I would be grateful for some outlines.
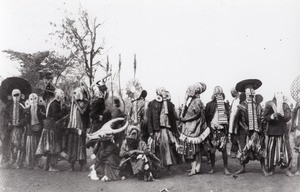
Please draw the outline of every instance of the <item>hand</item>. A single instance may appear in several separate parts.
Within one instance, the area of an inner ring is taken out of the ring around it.
[[[180,117],[180,121],[182,122],[186,122],[186,120],[182,117]]]
[[[149,136],[153,139],[153,134],[152,132]]]
[[[130,157],[131,156],[136,153],[136,150],[132,150],[128,153],[130,153]]]
[[[272,114],[273,118],[277,120],[278,118],[278,113],[274,113]]]
[[[99,115],[99,121],[102,121],[103,120],[103,116],[101,115]]]
[[[231,134],[228,134],[228,138],[230,142],[232,138]]]

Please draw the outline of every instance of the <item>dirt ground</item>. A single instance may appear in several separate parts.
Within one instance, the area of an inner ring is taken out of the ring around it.
[[[220,192],[232,192],[247,191],[252,192],[256,191],[261,192],[291,192],[300,191],[300,177],[296,177],[290,178],[286,176],[283,171],[277,168],[275,175],[268,177],[264,177],[261,172],[259,161],[249,163],[246,168],[246,173],[235,177],[234,175],[226,176],[223,173],[223,163],[221,157],[221,153],[217,152],[216,173],[212,175],[208,174],[210,168],[204,156],[201,170],[201,174],[190,177],[186,176],[186,170],[190,167],[187,163],[176,165],[171,168],[172,172],[172,176],[168,176],[163,170],[163,177],[152,182],[139,181],[135,179],[127,179],[123,181],[105,182],[97,181],[93,181],[88,178],[89,170],[83,171],[68,172],[69,166],[66,161],[60,161],[58,167],[63,171],[59,172],[46,172],[42,170],[31,170],[23,169],[19,170],[9,169],[0,169],[0,187],[1,191],[10,191],[15,192],[20,191],[24,192],[43,191],[98,191],[106,191],[104,192],[117,191],[135,192],[144,191],[154,191],[159,192],[164,190],[171,192],[183,191]],[[229,158],[229,170],[232,172],[239,170],[239,164],[236,159]],[[293,162],[293,173],[295,170],[295,162]],[[92,163],[89,158],[87,167]]]

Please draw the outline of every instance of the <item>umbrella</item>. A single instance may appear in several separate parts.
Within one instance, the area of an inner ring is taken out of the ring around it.
[[[0,99],[5,103],[9,102],[8,101],[8,96],[11,96],[12,90],[14,89],[18,89],[22,92],[21,93],[25,95],[25,98],[28,98],[29,95],[32,91],[31,84],[30,86],[29,82],[22,78],[18,77],[9,77],[2,81],[0,88]]]

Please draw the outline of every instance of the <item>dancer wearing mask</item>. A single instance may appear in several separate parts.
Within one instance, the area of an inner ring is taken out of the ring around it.
[[[264,113],[264,118],[267,123],[267,133],[268,137],[267,148],[267,170],[269,175],[273,175],[275,171],[276,166],[279,166],[286,171],[286,176],[292,177],[293,175],[290,171],[292,167],[291,163],[292,159],[291,155],[289,155],[289,143],[286,139],[285,132],[288,132],[287,122],[291,119],[291,110],[288,104],[284,100],[284,96],[282,92],[275,92],[273,100],[267,102]]]
[[[56,166],[58,159],[59,153],[62,152],[62,147],[61,142],[59,139],[59,135],[58,135],[60,126],[59,124],[60,120],[64,117],[65,113],[65,112],[62,108],[63,103],[65,98],[64,96],[64,92],[60,89],[55,89],[54,93],[54,97],[51,98],[50,101],[47,106],[46,111],[46,118],[44,122],[44,126],[37,150],[36,155],[41,156],[46,156],[46,162],[44,168],[44,170],[53,172],[60,171],[54,166]]]
[[[210,127],[211,131],[209,138],[209,140],[212,146],[212,148],[210,151],[210,156],[212,169],[209,173],[211,174],[215,172],[215,153],[217,149],[222,153],[223,162],[224,166],[224,174],[226,175],[230,175],[230,172],[228,170],[228,164],[227,145],[228,133],[229,111],[229,104],[224,101],[225,97],[223,90],[219,85],[214,88],[214,92],[212,97],[212,101],[211,101],[206,105],[205,112],[206,121],[208,126]]]
[[[206,84],[198,82],[192,85],[187,88],[186,95],[185,104],[181,112],[180,116],[180,120],[182,123],[182,129],[179,140],[180,140],[180,146],[178,150],[180,154],[184,155],[187,160],[191,161],[191,172],[187,175],[191,176],[200,173],[201,161],[201,143],[208,135],[206,129],[207,128],[205,118],[205,108],[200,98],[200,94],[206,90]]]
[[[171,174],[170,170],[170,166],[177,163],[175,146],[177,142],[176,135],[178,136],[178,131],[176,123],[176,118],[174,106],[171,101],[167,99],[167,93],[165,88],[159,88],[156,90],[157,98],[150,102],[148,108],[147,112],[148,126],[148,131],[150,136],[147,143],[151,145],[151,151],[159,158],[163,165],[163,166],[167,167],[168,174]]]
[[[120,168],[122,179],[124,179],[128,177],[135,176],[140,180],[153,181],[157,171],[159,171],[160,163],[157,157],[152,153],[147,145],[140,137],[140,129],[137,127],[132,125],[128,127],[127,133],[128,134],[121,147],[120,156],[122,160],[120,164]]]
[[[255,95],[255,90],[259,88],[262,84],[261,80],[255,79],[247,79],[237,83],[236,88],[237,92],[245,92],[245,100],[241,99],[241,103],[238,107],[237,116],[236,114],[237,121],[239,125],[239,129],[237,134],[238,136],[238,140],[239,150],[237,158],[240,160],[241,168],[235,173],[238,174],[245,173],[245,168],[247,163],[251,160],[259,160],[260,162],[262,171],[265,176],[267,176],[267,173],[265,169],[265,149],[263,148],[264,142],[264,135],[261,124],[262,122],[262,117],[258,115],[261,114],[261,106],[256,103],[254,99]]]
[[[28,116],[27,120],[28,124],[26,135],[27,135],[26,140],[26,158],[25,158],[28,169],[32,169],[37,168],[38,163],[38,159],[36,155],[36,152],[39,142],[43,127],[43,120],[45,119],[46,115],[46,110],[42,98],[40,97],[35,93],[31,93],[29,96],[28,103]]]
[[[4,136],[2,145],[3,161],[3,167],[10,167],[12,166],[18,169],[21,168],[25,159],[25,142],[26,118],[26,114],[25,107],[23,103],[28,96],[31,92],[31,87],[29,83],[25,80],[21,78],[17,77],[10,77],[1,82],[0,92],[0,96],[2,101],[6,104],[6,108],[4,110]]]
[[[88,90],[86,86],[82,86],[75,89],[72,94],[72,101],[70,113],[70,117],[69,122],[67,127],[68,131],[67,140],[68,141],[67,148],[67,153],[69,157],[68,160],[71,165],[70,171],[74,171],[75,167],[74,168],[75,162],[79,162],[80,166],[80,171],[82,171],[83,167],[87,162],[86,146],[86,132],[89,125],[89,97]]]

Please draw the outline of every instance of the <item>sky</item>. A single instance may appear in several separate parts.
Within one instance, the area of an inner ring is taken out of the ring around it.
[[[60,23],[67,13],[75,15],[80,7],[88,11],[91,18],[96,17],[104,25],[98,30],[99,42],[105,40],[105,49],[103,53],[103,60],[108,55],[114,71],[118,67],[119,53],[122,57],[122,87],[125,88],[126,83],[133,78],[133,59],[135,53],[137,58],[137,72],[136,77],[141,83],[144,89],[148,91],[148,100],[155,99],[155,88],[163,86],[169,90],[172,96],[172,100],[175,105],[183,102],[185,91],[188,86],[197,82],[204,82],[207,86],[207,90],[200,95],[204,103],[210,100],[214,87],[218,85],[222,87],[227,99],[231,101],[230,89],[236,85],[239,81],[250,78],[260,79],[263,84],[256,92],[263,95],[265,101],[272,99],[275,91],[282,91],[292,101],[290,94],[290,88],[293,80],[299,75],[300,63],[300,1],[293,0],[162,0],[143,1],[139,0],[89,0],[81,1],[67,0],[63,1],[53,0],[12,0],[8,1],[0,0],[0,51],[0,77],[5,78],[11,76],[18,75],[18,64],[9,60],[6,54],[1,51],[9,49],[21,52],[31,53],[49,50],[59,50],[54,44],[49,35],[54,29],[48,22]]]

